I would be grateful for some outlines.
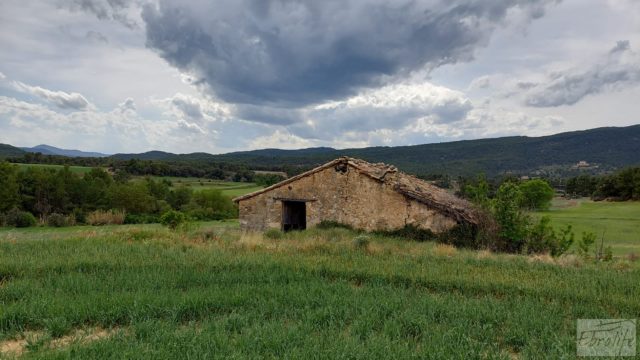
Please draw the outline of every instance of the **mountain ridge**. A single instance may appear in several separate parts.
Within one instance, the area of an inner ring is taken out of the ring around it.
[[[37,153],[41,153],[45,155],[56,155],[70,157],[107,157],[111,155],[97,152],[90,152],[73,149],[64,149],[45,144],[41,144],[33,147],[21,147],[21,149],[26,152]]]
[[[401,170],[415,174],[438,174],[471,176],[482,173],[492,176],[504,174],[552,176],[560,171],[564,177],[572,166],[583,160],[593,165],[590,169],[604,172],[627,166],[640,165],[640,124],[624,127],[606,127],[561,133],[537,137],[514,136],[403,146],[380,146],[364,148],[336,149],[325,147],[308,148],[292,150],[278,149],[263,149],[243,151],[215,155],[202,152],[186,154],[177,154],[161,151],[153,151],[137,154],[115,154],[105,159],[124,161],[133,159],[195,164],[210,163],[243,164],[255,170],[290,169],[294,172],[313,167],[340,156],[356,157],[372,162],[383,162],[395,165]]]

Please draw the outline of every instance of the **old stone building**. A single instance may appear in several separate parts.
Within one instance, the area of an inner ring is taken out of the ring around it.
[[[476,215],[471,204],[429,183],[398,171],[394,166],[382,164],[374,164],[358,159],[343,157],[259,191],[235,198],[239,206],[239,216],[242,229],[260,231],[270,228],[275,228],[284,230],[301,229],[316,225],[322,221],[334,221],[368,231],[379,230],[392,230],[411,225],[437,233],[445,231],[460,223],[476,224]]]

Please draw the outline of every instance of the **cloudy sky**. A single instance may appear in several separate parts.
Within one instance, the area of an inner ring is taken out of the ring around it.
[[[416,144],[512,135],[536,136],[603,126],[624,126],[640,122],[640,0],[625,0],[180,0],[1,0],[0,15],[0,142],[20,146],[49,145],[110,153],[161,150],[183,153],[201,151],[215,153],[270,147],[297,148],[316,146],[349,147]]]

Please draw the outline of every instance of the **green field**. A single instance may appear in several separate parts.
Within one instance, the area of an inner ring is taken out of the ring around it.
[[[132,226],[14,229],[0,229],[0,352],[0,357],[20,354],[25,358],[137,358],[160,359],[191,358],[440,358],[444,359],[515,358],[575,358],[576,318],[638,318],[640,314],[640,269],[637,262],[589,263],[571,257],[556,261],[543,257],[528,257],[457,250],[447,246],[372,236],[367,241],[347,229],[310,230],[288,234],[278,239],[268,239],[259,234],[241,234],[236,222],[212,223],[173,233],[156,225]]]
[[[28,164],[16,163],[21,169],[33,168],[48,169],[53,169],[57,170],[65,167],[63,165],[43,164]],[[91,167],[75,166],[69,166],[70,171],[74,173],[84,174],[90,172],[92,168]]]
[[[609,202],[605,201],[595,202],[585,199],[570,200],[554,199],[550,210],[538,213],[550,216],[555,226],[559,228],[571,224],[577,237],[580,238],[581,234],[586,231],[596,233],[599,244],[604,233],[604,246],[611,246],[615,255],[640,254],[640,202]]]
[[[226,195],[232,198],[250,193],[264,188],[253,183],[224,181],[200,178],[184,177],[152,177],[156,180],[165,179],[171,181],[173,188],[182,187],[189,187],[195,191],[207,190],[214,189],[221,190],[222,194]]]

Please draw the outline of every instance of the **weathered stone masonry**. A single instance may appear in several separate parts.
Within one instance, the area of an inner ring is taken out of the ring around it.
[[[323,221],[334,221],[369,231],[378,230],[391,230],[411,225],[437,232],[446,231],[460,222],[471,219],[472,214],[464,212],[470,205],[438,188],[421,180],[399,172],[394,167],[381,164],[370,164],[361,160],[346,158],[340,158],[315,169],[287,180],[263,190],[234,199],[239,204],[240,224],[242,229],[261,231],[270,228],[281,228],[283,216],[283,201],[304,201],[306,206],[306,227],[314,226]],[[424,194],[429,190],[433,194]]]

